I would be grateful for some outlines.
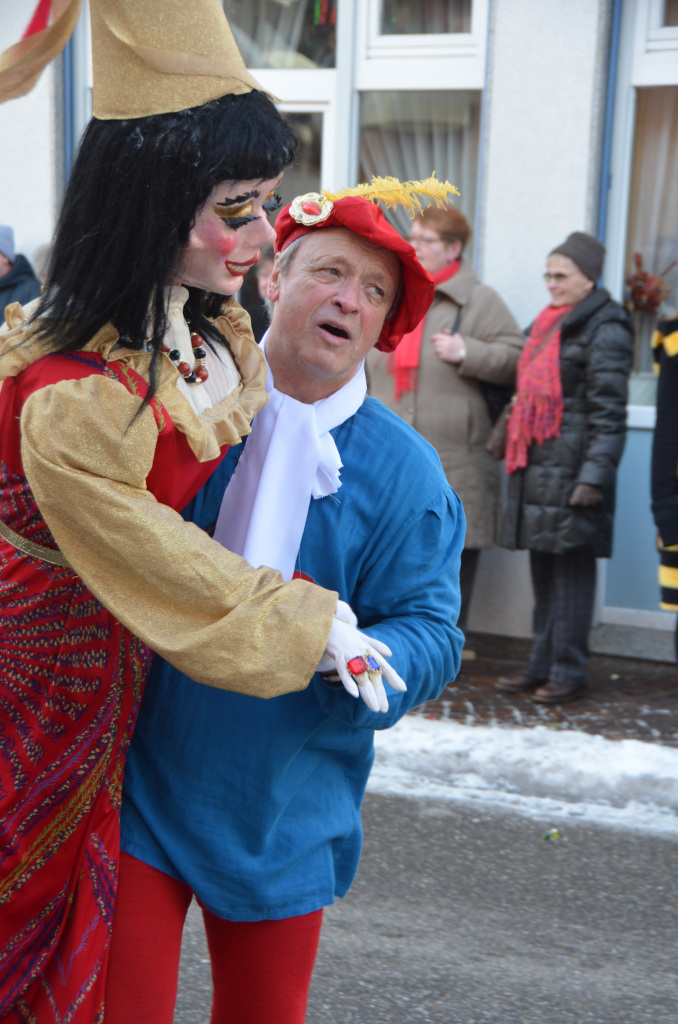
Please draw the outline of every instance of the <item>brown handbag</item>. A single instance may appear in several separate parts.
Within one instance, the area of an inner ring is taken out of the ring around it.
[[[506,445],[508,421],[516,398],[515,393],[510,402],[507,403],[494,424],[486,442],[486,449],[493,458],[499,461],[504,458]]]

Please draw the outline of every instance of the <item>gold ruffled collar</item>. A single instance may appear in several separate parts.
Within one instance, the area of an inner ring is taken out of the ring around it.
[[[234,445],[251,432],[251,421],[268,400],[265,385],[267,369],[264,358],[251,335],[249,315],[234,301],[230,301],[222,315],[215,319],[215,325],[228,342],[240,377],[240,382],[227,397],[198,416],[177,387],[179,372],[167,357],[158,360],[156,394],[178,430],[185,434],[189,445],[197,459],[202,462],[216,458],[224,444]],[[23,307],[17,302],[6,308],[6,326],[0,334],[0,381],[17,375],[48,352],[43,341],[35,338],[30,325],[31,314],[36,306],[32,303]],[[116,346],[120,335],[112,325],[105,325],[83,349],[100,354],[106,362],[115,360],[130,366],[148,380],[152,353]]]

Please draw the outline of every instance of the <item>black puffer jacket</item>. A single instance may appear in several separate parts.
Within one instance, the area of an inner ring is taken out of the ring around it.
[[[19,302],[24,305],[41,294],[41,285],[36,277],[28,260],[22,255],[18,253],[11,271],[0,279],[0,322],[4,322],[4,311],[6,306],[14,302]]]
[[[616,474],[625,443],[627,383],[633,360],[633,337],[631,316],[603,289],[596,289],[568,313],[562,323],[560,364],[564,403],[560,437],[530,446],[527,467],[510,475],[501,539],[503,547],[559,553],[581,546],[588,546],[598,558],[611,556]],[[591,507],[569,506],[568,499],[577,483],[585,483],[603,489],[603,501]]]

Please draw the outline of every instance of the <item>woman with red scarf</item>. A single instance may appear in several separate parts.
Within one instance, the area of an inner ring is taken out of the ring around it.
[[[530,692],[535,701],[551,704],[581,697],[587,685],[588,642],[596,584],[596,558],[611,556],[616,473],[625,442],[627,381],[632,366],[633,336],[629,314],[596,283],[602,272],[605,248],[596,238],[576,231],[549,254],[545,276],[551,302],[536,316],[518,365],[516,393],[508,425],[505,467],[509,480],[501,543],[508,548],[528,549],[535,601],[533,625],[534,639],[524,672],[497,680],[496,687],[506,693]]]
[[[371,393],[403,418],[436,448],[448,480],[463,502],[467,520],[467,530],[461,565],[461,608],[458,625],[464,631],[481,548],[489,548],[496,542],[500,505],[500,468],[485,448],[493,424],[483,385],[512,385],[524,339],[516,321],[499,295],[479,280],[471,265],[462,256],[472,230],[464,215],[453,206],[442,208],[428,207],[412,221],[408,238],[421,264],[432,275],[436,286],[432,307],[418,329],[405,336],[392,357],[373,351],[367,358]]]

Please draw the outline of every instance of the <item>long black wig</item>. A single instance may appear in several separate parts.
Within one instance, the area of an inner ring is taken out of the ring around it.
[[[127,347],[160,349],[166,326],[165,285],[176,276],[197,215],[216,186],[223,181],[265,180],[275,177],[293,161],[296,145],[294,134],[265,93],[256,91],[226,96],[195,108],[130,120],[91,120],[83,136],[58,221],[48,272],[49,284],[36,311],[37,329],[52,352],[81,350],[106,323],[113,323]],[[191,288],[185,311],[193,329],[213,340],[221,339],[204,318],[218,314],[225,298]]]

